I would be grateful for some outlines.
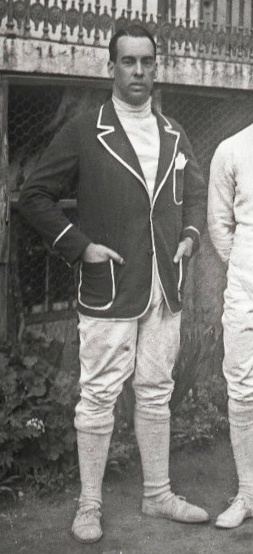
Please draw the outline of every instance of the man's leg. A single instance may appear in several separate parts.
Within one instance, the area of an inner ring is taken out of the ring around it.
[[[180,314],[171,315],[156,287],[153,301],[148,313],[139,321],[135,375],[133,383],[136,397],[135,422],[135,429],[141,455],[144,479],[144,496],[142,509],[144,513],[158,517],[166,517],[177,521],[190,522],[199,522],[206,521],[210,518],[205,511],[188,503],[183,499],[173,494],[170,487],[169,472],[170,422],[169,402],[173,388],[172,371],[179,348],[180,336]]]
[[[253,517],[253,338],[252,315],[253,301],[243,277],[238,279],[240,273],[238,269],[231,267],[229,273],[228,288],[225,293],[225,302],[223,319],[225,356],[223,366],[224,374],[227,380],[229,401],[228,406],[228,411],[230,426],[230,436],[237,472],[239,484],[238,493],[230,507],[217,518],[216,527],[232,528],[238,526],[248,517]]]
[[[134,369],[137,325],[137,321],[127,322],[120,322],[102,321],[80,315],[79,329],[80,337],[80,352],[81,374],[80,378],[81,394],[81,399],[76,407],[75,426],[77,430],[77,436],[81,485],[81,492],[78,511],[72,527],[72,533],[77,540],[87,543],[99,540],[102,536],[100,521],[102,501],[102,484],[114,421],[113,410],[118,396],[122,390],[123,382],[130,376]]]

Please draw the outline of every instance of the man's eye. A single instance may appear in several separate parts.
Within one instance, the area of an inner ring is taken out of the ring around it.
[[[147,67],[152,67],[153,65],[153,60],[144,60],[143,63],[144,66]]]

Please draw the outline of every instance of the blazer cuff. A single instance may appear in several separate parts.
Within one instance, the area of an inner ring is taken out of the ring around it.
[[[194,252],[198,249],[200,242],[200,233],[198,229],[196,227],[192,226],[188,226],[184,228],[181,234],[180,240],[184,240],[183,239],[188,237],[192,239],[193,241],[193,252]]]
[[[87,247],[91,241],[86,235],[82,233],[73,225],[71,225],[60,234],[54,241],[53,245],[60,255],[68,265],[73,265],[81,256],[83,252]]]

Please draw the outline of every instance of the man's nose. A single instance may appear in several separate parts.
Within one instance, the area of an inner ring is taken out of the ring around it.
[[[137,60],[136,62],[135,69],[135,73],[138,75],[142,75],[143,73],[143,69],[142,64],[140,60]]]

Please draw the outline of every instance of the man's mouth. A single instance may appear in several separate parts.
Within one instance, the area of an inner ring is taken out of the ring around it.
[[[131,87],[138,88],[143,88],[145,87],[144,83],[133,83],[132,82]]]

